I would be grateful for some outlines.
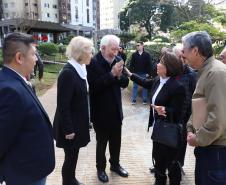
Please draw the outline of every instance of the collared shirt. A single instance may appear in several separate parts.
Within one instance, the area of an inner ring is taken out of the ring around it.
[[[170,77],[164,78],[160,77],[160,83],[152,98],[152,104],[155,105],[155,101],[157,96],[164,85],[168,80]],[[154,108],[152,108],[153,112],[153,116],[154,120],[153,118],[154,122],[153,120],[153,126],[155,122],[155,112]]]
[[[23,76],[15,70],[8,66],[3,66],[13,71],[22,78],[25,82],[27,84],[30,86],[31,82],[30,82]]]
[[[68,64],[69,62],[75,69],[81,78],[85,80],[86,81],[87,89],[87,91],[89,87],[87,79],[87,73],[86,66],[85,64],[81,64],[79,63],[75,60],[71,58],[72,59],[68,60]]]

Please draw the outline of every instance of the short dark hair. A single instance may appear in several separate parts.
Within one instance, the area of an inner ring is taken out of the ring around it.
[[[20,52],[24,54],[27,52],[30,46],[30,44],[34,42],[32,35],[30,35],[23,33],[17,32],[13,32],[15,33],[11,33],[6,36],[3,41],[3,45],[2,49],[3,53],[3,63],[6,64],[10,63],[15,56],[17,52]]]
[[[167,48],[167,50],[166,50],[162,53],[160,62],[164,64],[162,65],[165,65],[166,69],[166,76],[171,77],[176,76],[182,74],[183,70],[183,64],[180,58],[176,55],[175,54],[172,50],[172,49]]]

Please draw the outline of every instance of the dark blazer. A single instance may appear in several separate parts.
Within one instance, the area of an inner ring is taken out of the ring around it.
[[[182,107],[184,103],[185,97],[185,90],[182,84],[173,77],[171,77],[163,86],[156,98],[155,103],[155,105],[161,106],[165,106],[167,115],[166,120],[171,121],[171,118],[174,123],[181,123],[181,117]],[[150,101],[152,101],[152,98],[158,87],[160,83],[160,80],[158,76],[154,79],[144,79],[134,74],[131,76],[131,80],[136,82],[138,84],[148,89],[151,89],[151,94]],[[152,126],[154,118],[153,117],[153,110],[151,107],[150,111],[149,122],[149,127]],[[155,118],[158,119],[162,117],[158,115],[156,111],[155,112]]]
[[[30,88],[20,76],[16,72],[4,66],[1,72],[0,70],[0,177],[5,180],[7,185],[24,185],[41,179],[45,177],[53,171],[55,164],[54,148],[52,134],[52,128],[47,114],[39,101]]]
[[[90,142],[89,127],[88,101],[87,98],[87,88],[86,81],[80,77],[75,68],[71,64],[67,63],[64,67],[60,74],[58,78],[57,91],[57,107],[56,111],[53,125],[54,129],[54,137],[56,140],[56,146],[62,148],[78,148],[86,146]],[[65,139],[65,136],[74,132],[76,137],[72,140]]]
[[[111,66],[109,64],[102,55],[100,51],[92,60],[90,65],[87,67],[89,87],[90,99],[91,116],[91,120],[96,128],[110,128],[113,126],[121,123],[123,119],[123,115],[121,97],[121,87],[124,88],[128,86],[129,80],[125,75],[122,75],[120,79],[118,79],[111,74],[111,70],[113,65],[118,61],[114,60]]]

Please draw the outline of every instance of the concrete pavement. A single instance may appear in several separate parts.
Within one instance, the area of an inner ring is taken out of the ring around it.
[[[109,183],[106,183],[106,185],[150,185],[154,183],[154,179],[153,175],[149,173],[149,169],[152,165],[151,155],[152,147],[152,143],[150,138],[151,132],[147,133],[147,126],[149,111],[149,105],[142,105],[141,100],[138,99],[137,105],[133,106],[130,103],[130,95],[127,89],[122,91],[123,99],[123,103],[124,117],[122,133],[121,160],[121,164],[129,173],[129,178],[124,178],[120,177],[113,172],[110,172],[109,167],[110,167],[108,162],[107,166],[106,171],[109,176]],[[91,141],[87,147],[81,149],[80,151],[77,168],[76,172],[78,180],[82,182],[86,185],[100,185],[104,183],[99,182],[96,175],[95,160],[95,144],[96,144],[94,132],[92,128],[91,133]],[[184,170],[186,174],[183,178],[182,185],[194,185],[194,164],[195,162],[193,154],[193,149],[190,147],[188,147],[186,155],[186,159],[185,163]],[[40,97],[40,100],[47,111],[52,121],[55,112],[56,104],[56,83],[52,88],[47,91],[44,95]],[[62,149],[56,148],[56,167],[53,173],[48,177],[47,181],[47,185],[61,185],[61,169],[64,157]],[[109,159],[109,153],[107,148],[107,159]]]

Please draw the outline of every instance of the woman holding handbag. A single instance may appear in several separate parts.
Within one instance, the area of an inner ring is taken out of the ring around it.
[[[169,122],[180,125],[182,105],[183,106],[185,95],[185,90],[182,84],[181,84],[176,80],[176,76],[182,73],[183,67],[182,62],[170,49],[166,49],[161,55],[160,62],[157,66],[157,72],[158,76],[154,79],[144,79],[130,72],[127,68],[125,69],[127,73],[131,80],[144,87],[151,90],[151,96],[150,100],[151,104],[149,120],[149,127],[153,125],[153,131],[160,124],[164,122]],[[155,185],[166,185],[167,176],[166,175],[166,169],[168,169],[168,173],[170,185],[179,185],[181,180],[181,171],[179,163],[176,161],[178,151],[178,147],[176,148],[160,142],[153,140],[153,159],[155,162]],[[170,136],[173,133],[169,133]]]

